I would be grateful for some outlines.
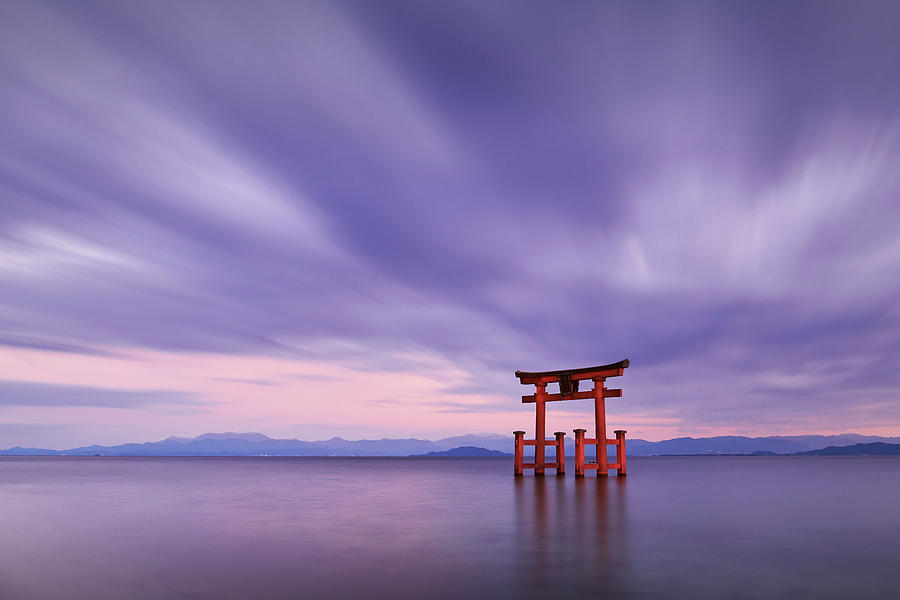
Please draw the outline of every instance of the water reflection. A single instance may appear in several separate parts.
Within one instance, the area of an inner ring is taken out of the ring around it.
[[[900,459],[817,457],[651,458],[634,460],[629,478],[513,478],[506,460],[220,458],[216,459],[49,458],[0,458],[0,600],[229,598],[375,598],[449,600],[460,598],[548,598],[567,597],[667,599],[854,598],[862,588],[870,598],[900,598],[896,566],[900,560]]]
[[[550,477],[522,477],[515,480],[516,540],[517,592],[524,595],[574,593],[589,593],[602,597],[619,595],[624,586],[623,577],[627,570],[627,480],[623,478],[600,478],[570,479]]]

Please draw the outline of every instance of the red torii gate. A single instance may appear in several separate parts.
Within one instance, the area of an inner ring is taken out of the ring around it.
[[[525,468],[533,468],[535,476],[542,476],[546,467],[556,468],[557,475],[565,475],[564,432],[555,432],[555,440],[545,440],[545,402],[594,398],[596,438],[585,438],[586,429],[575,429],[576,477],[584,477],[585,469],[596,469],[600,477],[608,476],[608,469],[615,468],[618,476],[626,476],[625,430],[615,430],[616,440],[606,439],[605,397],[622,397],[622,389],[606,389],[605,378],[621,376],[630,363],[627,358],[616,363],[576,369],[539,372],[516,371],[515,375],[523,385],[535,385],[537,393],[522,397],[522,403],[536,403],[535,440],[524,440],[525,431],[515,431],[515,476],[522,476]],[[597,459],[595,464],[585,464],[584,445],[596,445]],[[535,445],[535,463],[524,463],[524,449],[526,445]],[[545,448],[548,443],[556,446],[556,461],[548,464],[545,459]],[[613,464],[608,463],[606,445],[615,445],[617,450],[617,462]],[[579,391],[579,381],[593,380],[593,390]],[[559,383],[559,393],[547,394],[546,387],[548,383]]]

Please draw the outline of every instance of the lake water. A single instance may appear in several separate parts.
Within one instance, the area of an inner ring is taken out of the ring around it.
[[[511,459],[183,458],[2,458],[0,467],[0,599],[291,598],[574,598],[587,593],[593,598],[900,598],[900,457],[687,457],[629,458],[629,477],[604,479],[567,477],[513,478]]]

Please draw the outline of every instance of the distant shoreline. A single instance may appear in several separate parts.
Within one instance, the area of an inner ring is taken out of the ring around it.
[[[157,442],[133,443],[111,446],[95,445],[58,450],[17,446],[0,451],[0,456],[59,456],[224,457],[247,456],[337,457],[493,457],[512,458],[513,437],[497,434],[469,434],[432,441],[417,438],[368,440],[348,440],[337,437],[320,441],[271,438],[262,434],[225,432],[205,434],[194,438],[171,437]],[[650,456],[783,456],[808,455],[900,455],[900,438],[885,438],[852,434],[828,436],[775,436],[760,438],[736,436],[721,436],[710,438],[677,438],[653,443],[639,438],[626,440],[626,452],[629,457]],[[566,455],[572,455],[575,449],[569,438],[566,445]]]

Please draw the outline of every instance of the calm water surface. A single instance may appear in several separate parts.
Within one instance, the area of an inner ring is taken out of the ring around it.
[[[511,459],[177,458],[2,458],[0,467],[0,599],[157,598],[551,598],[583,593],[598,598],[900,598],[900,459],[893,457],[826,457],[632,458],[628,478],[513,478]]]

